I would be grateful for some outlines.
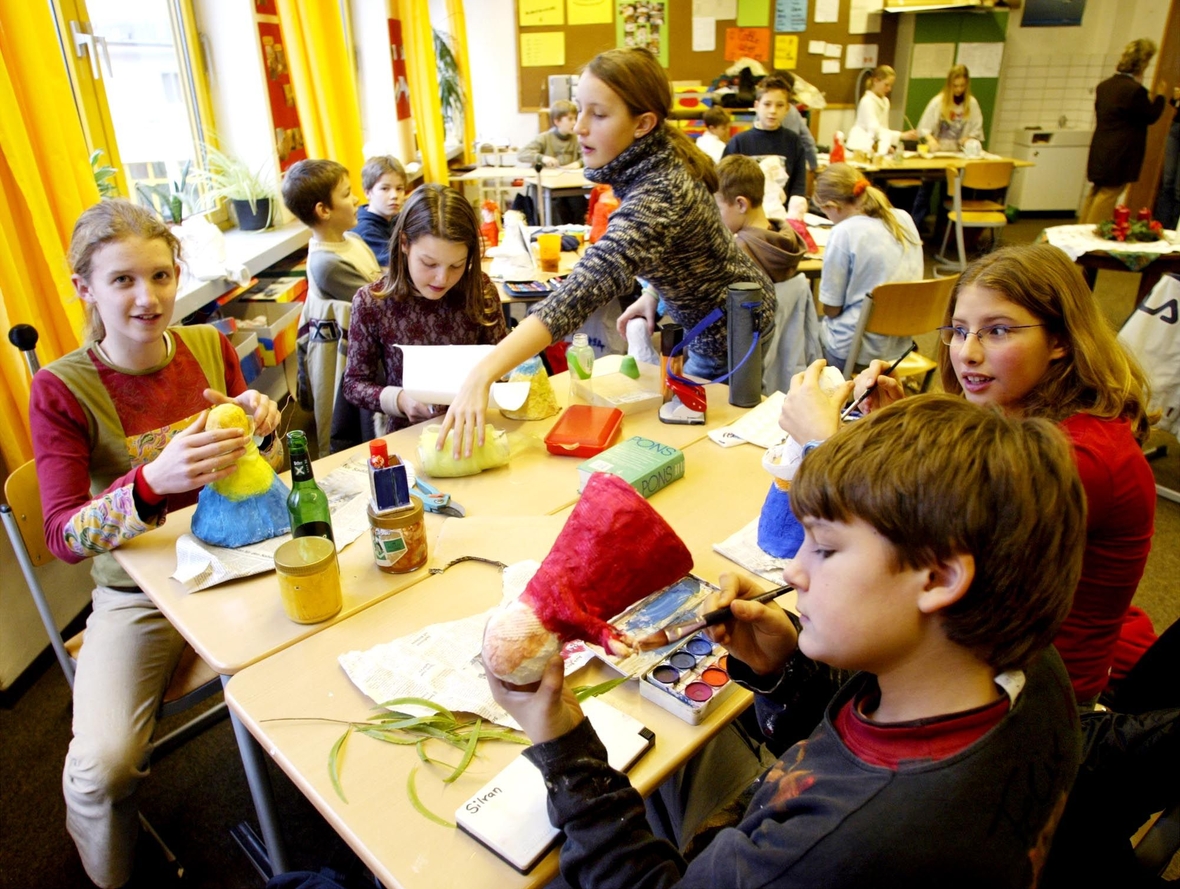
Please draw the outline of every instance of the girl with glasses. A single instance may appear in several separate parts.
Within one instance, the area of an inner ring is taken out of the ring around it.
[[[1087,540],[1082,573],[1070,613],[1054,641],[1069,671],[1078,701],[1088,705],[1106,687],[1122,625],[1146,563],[1153,533],[1156,496],[1154,478],[1141,449],[1155,419],[1148,411],[1149,392],[1145,375],[1103,318],[1078,267],[1060,250],[1048,245],[1006,247],[971,263],[960,279],[940,332],[939,366],[943,389],[1015,416],[1047,418],[1056,421],[1069,436],[1088,501]],[[799,442],[828,437],[838,425],[840,391],[831,400],[818,390],[818,365],[794,380],[779,423]],[[879,388],[865,401],[866,413],[903,397],[899,382],[882,374],[886,362],[876,361],[854,381],[857,393],[876,382]]]

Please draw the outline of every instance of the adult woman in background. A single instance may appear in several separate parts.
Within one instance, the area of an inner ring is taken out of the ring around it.
[[[1156,45],[1149,39],[1142,38],[1130,42],[1124,49],[1114,75],[1097,85],[1095,99],[1096,127],[1088,155],[1087,177],[1092,186],[1084,201],[1078,221],[1083,224],[1096,224],[1112,217],[1118,197],[1127,184],[1138,180],[1145,154],[1147,128],[1159,118],[1165,106],[1165,97],[1159,94],[1152,100],[1142,82],[1144,72],[1156,52]]]

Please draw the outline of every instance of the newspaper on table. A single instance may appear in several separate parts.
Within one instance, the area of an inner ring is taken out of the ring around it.
[[[498,724],[518,728],[518,724],[493,700],[480,655],[485,626],[493,612],[519,597],[541,564],[536,561],[522,561],[509,566],[503,571],[503,596],[498,606],[459,620],[434,624],[364,651],[352,651],[341,654],[338,661],[352,682],[376,703],[404,697],[426,698],[451,710],[472,713]],[[589,654],[565,659],[566,675],[570,675],[589,661]],[[425,715],[429,710],[412,706],[399,706],[398,710]]]
[[[769,448],[783,441],[787,435],[778,424],[785,395],[782,391],[776,391],[734,423],[708,432],[709,438],[722,447],[730,447],[747,442],[763,448]]]
[[[240,548],[226,548],[204,543],[188,532],[177,540],[177,567],[172,577],[181,583],[187,592],[195,592],[235,579],[274,570],[274,553],[284,543],[291,539],[291,534],[286,534]],[[317,481],[329,499],[334,539],[338,549],[342,549],[369,529],[367,510],[370,496],[366,463],[354,459]]]
[[[790,560],[785,558],[776,558],[758,547],[757,538],[759,518],[756,517],[745,526],[720,543],[714,543],[713,550],[753,573],[776,583],[782,582],[784,568]]]

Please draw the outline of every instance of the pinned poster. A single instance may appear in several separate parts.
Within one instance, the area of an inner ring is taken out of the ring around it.
[[[715,50],[716,44],[716,21],[713,17],[692,17],[692,50],[699,52],[710,52]]]
[[[807,20],[808,0],[776,0],[774,30],[778,32],[804,32],[807,27]]]
[[[709,17],[715,19],[734,20],[737,15],[737,0],[693,0],[692,13],[693,17]]]
[[[825,58],[822,62],[821,72],[824,74],[838,74],[840,71],[840,60]]]
[[[959,43],[956,64],[966,65],[972,78],[994,78],[999,76],[1002,61],[1004,46],[1004,42],[990,42],[986,43]]]
[[[848,31],[852,34],[879,33],[881,29],[881,17],[884,4],[884,0],[851,0]]]
[[[826,51],[826,41],[820,40],[809,40],[808,47],[809,54],[816,55],[824,55]]]
[[[829,58],[839,59],[843,52],[843,47],[841,44],[833,43],[827,43],[824,51],[824,55]]]
[[[737,9],[737,25],[742,28],[764,26],[768,23],[770,15],[770,0],[738,0]]]
[[[593,24],[608,24],[612,22],[613,9],[611,0],[566,0],[567,5],[566,12],[567,21],[568,25]]]
[[[564,5],[562,0],[519,0],[519,26],[524,27],[560,25],[564,24]]]
[[[520,34],[520,67],[559,67],[565,65],[565,32],[556,32],[529,32]]]
[[[956,46],[954,43],[915,43],[912,50],[910,74],[910,79],[945,79],[948,71],[953,66]]]
[[[795,34],[784,35],[780,34],[774,36],[774,44],[773,67],[777,69],[793,70],[797,67],[798,51],[798,38]]]
[[[725,59],[731,61],[746,57],[761,61],[770,61],[770,28],[726,28]]]
[[[868,44],[862,45],[850,44],[846,46],[845,59],[845,68],[851,69],[872,68],[877,67],[878,49],[878,44]]]
[[[815,0],[815,9],[814,20],[817,23],[830,22],[837,22],[839,15],[839,0]]]

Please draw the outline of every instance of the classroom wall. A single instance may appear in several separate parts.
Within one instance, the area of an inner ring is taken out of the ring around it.
[[[1170,0],[1124,0],[1118,3],[1092,1],[1086,5],[1081,27],[1021,27],[1022,10],[1011,13],[1006,34],[1004,58],[988,150],[1000,154],[1009,154],[1014,146],[1016,130],[1028,126],[1057,129],[1060,116],[1066,116],[1065,129],[1094,129],[1094,95],[1096,84],[1112,75],[1124,46],[1133,39],[1146,36],[1161,44]],[[1145,77],[1145,83],[1151,84],[1154,60]]]
[[[529,142],[538,132],[538,115],[533,113],[522,114],[518,109],[518,87],[516,74],[518,67],[518,51],[515,26],[515,0],[481,0],[464,4],[466,19],[474,105],[476,110],[475,131],[478,140],[521,147]]]

